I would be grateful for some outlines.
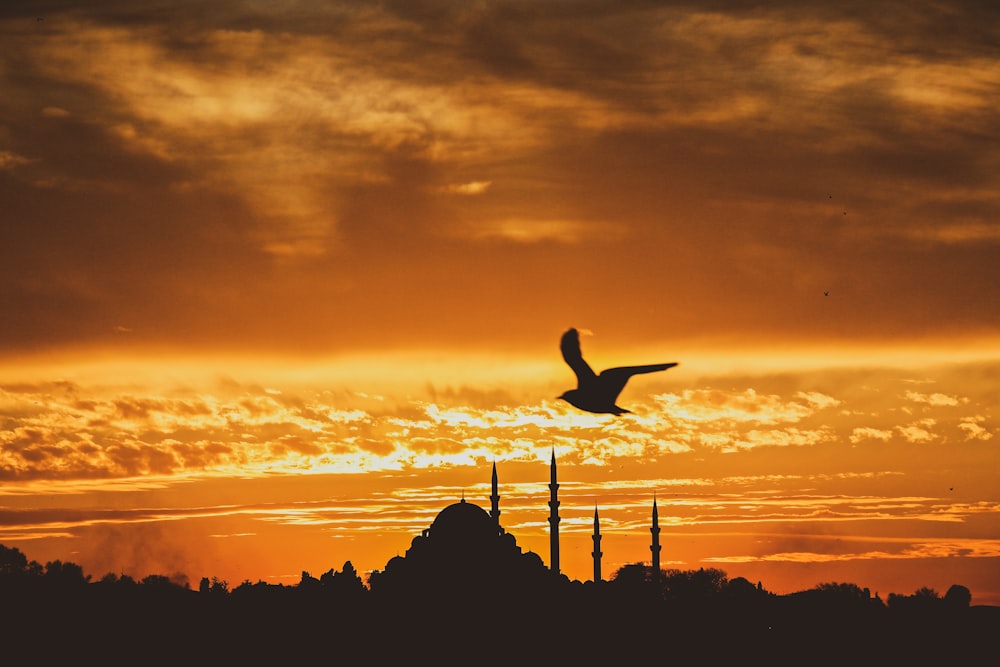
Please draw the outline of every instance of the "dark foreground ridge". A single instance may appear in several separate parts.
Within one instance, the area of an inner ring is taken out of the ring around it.
[[[601,575],[599,517],[595,508],[593,581],[571,580],[559,571],[557,471],[554,451],[550,465],[550,561],[547,566],[537,554],[523,551],[502,525],[497,473],[493,465],[490,512],[464,499],[443,508],[429,527],[414,537],[408,550],[362,580],[350,561],[316,578],[304,571],[297,586],[246,581],[231,589],[227,581],[203,578],[197,590],[158,574],[138,580],[109,573],[96,582],[75,563],[29,561],[18,549],[0,546],[0,622],[3,656],[17,659],[9,664],[233,664],[399,664],[579,664],[636,665],[650,660],[695,665],[767,664],[772,665],[914,665],[971,663],[992,652],[1000,629],[1000,607],[972,605],[970,589],[954,584],[943,596],[925,587],[910,595],[890,594],[886,602],[853,584],[830,583],[789,595],[777,595],[743,578],[731,579],[720,569],[664,570],[659,567],[658,510],[653,498],[651,564],[635,563],[620,568],[607,580]]]
[[[494,464],[490,512],[463,499],[444,508],[429,527],[413,538],[408,550],[362,580],[350,561],[316,578],[304,571],[297,586],[246,581],[231,589],[227,581],[203,578],[197,590],[158,574],[138,580],[109,573],[96,582],[75,563],[29,561],[17,548],[0,547],[0,627],[3,655],[12,664],[99,663],[103,665],[332,664],[567,664],[639,665],[650,661],[691,665],[767,664],[772,665],[916,665],[973,663],[992,653],[1000,628],[1000,607],[972,605],[969,588],[955,584],[943,596],[925,587],[910,595],[890,594],[886,601],[853,584],[829,583],[789,595],[777,595],[743,578],[731,579],[720,569],[664,570],[659,567],[658,511],[653,501],[651,562],[623,566],[607,580],[601,575],[599,517],[595,508],[593,581],[571,580],[559,571],[557,472],[554,451],[550,465],[550,562],[547,566],[537,554],[523,551],[501,524],[497,472]]]
[[[470,504],[458,512],[456,504],[443,511],[431,528],[416,538],[405,557],[396,557],[364,583],[349,561],[315,578],[304,571],[298,585],[243,582],[231,590],[226,581],[203,579],[197,591],[155,574],[139,581],[110,574],[95,582],[72,562],[30,563],[19,550],[0,546],[0,631],[9,664],[55,664],[98,661],[102,664],[283,664],[384,664],[402,660],[433,664],[639,664],[639,660],[709,665],[765,660],[770,664],[957,664],[990,654],[1000,627],[1000,607],[971,605],[969,589],[954,584],[943,597],[926,588],[909,595],[890,594],[886,602],[855,585],[832,583],[789,595],[776,595],[742,578],[730,580],[720,569],[654,571],[644,563],[624,566],[607,581],[573,581],[546,568],[537,555],[520,551],[509,534],[493,534],[467,519],[486,512]]]

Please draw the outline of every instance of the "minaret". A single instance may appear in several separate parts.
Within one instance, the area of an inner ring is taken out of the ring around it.
[[[498,482],[496,465],[494,460],[492,471],[492,493],[490,497],[491,503],[491,510],[490,515],[493,519],[499,534],[500,530],[500,524],[499,520],[500,514],[499,505]]]
[[[555,457],[553,448],[550,468],[551,472],[550,477],[550,499],[549,503],[550,511],[550,516],[548,520],[550,524],[550,570],[555,573],[559,573],[560,569],[559,558],[559,541],[558,526],[560,519],[558,515],[558,506],[557,493],[558,485],[557,481]]]
[[[660,555],[661,547],[659,543],[659,537],[660,529],[658,525],[658,514],[655,493],[654,495],[652,514],[652,524],[650,529],[652,536],[652,542],[650,548],[652,556],[652,569],[654,582],[658,583],[660,578]]]
[[[594,550],[592,553],[594,569],[593,580],[596,583],[602,581],[601,570],[601,556],[603,555],[600,549],[601,537],[599,529],[599,524],[598,511],[595,504],[594,523],[594,531],[593,536]]]

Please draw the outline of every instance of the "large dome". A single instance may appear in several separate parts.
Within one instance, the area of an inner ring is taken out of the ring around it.
[[[431,598],[440,599],[444,596],[456,599],[471,600],[485,596],[495,600],[525,599],[542,590],[552,574],[535,553],[522,553],[513,536],[503,530],[494,516],[478,505],[467,502],[463,499],[441,510],[427,529],[414,538],[404,557],[393,558],[378,577],[372,579],[372,587],[389,595],[398,595],[401,602],[407,598],[415,602]]]
[[[498,534],[498,528],[493,518],[482,508],[474,504],[466,502],[464,498],[459,502],[445,507],[438,515],[430,526],[429,535],[433,540],[470,542],[490,538],[495,538]]]

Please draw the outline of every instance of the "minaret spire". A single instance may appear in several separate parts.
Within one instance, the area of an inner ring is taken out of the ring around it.
[[[652,524],[650,529],[652,536],[652,542],[650,547],[652,558],[652,572],[654,582],[659,583],[660,577],[660,555],[661,547],[659,543],[659,537],[660,529],[658,523],[658,513],[655,494],[654,492],[652,515]]]
[[[500,532],[500,524],[499,520],[500,514],[499,505],[498,482],[496,464],[494,460],[492,470],[492,493],[490,497],[491,503],[491,510],[490,514],[496,525],[498,532]]]
[[[558,515],[558,510],[559,502],[557,498],[557,492],[558,488],[555,457],[553,447],[550,468],[550,499],[549,503],[550,511],[550,516],[548,520],[550,524],[550,570],[555,573],[560,573],[559,554],[559,539],[558,526],[560,519]]]
[[[601,537],[599,527],[598,509],[595,503],[594,522],[594,529],[593,538],[594,549],[592,553],[594,569],[593,580],[596,583],[602,581],[601,568],[601,560],[602,552],[600,549]]]

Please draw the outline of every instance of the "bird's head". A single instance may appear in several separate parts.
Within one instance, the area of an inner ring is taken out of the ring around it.
[[[580,407],[580,396],[577,389],[571,389],[565,391],[557,397],[558,400],[562,400],[576,407]]]

